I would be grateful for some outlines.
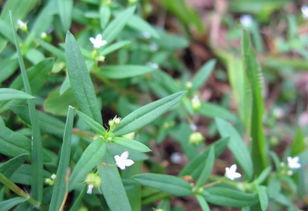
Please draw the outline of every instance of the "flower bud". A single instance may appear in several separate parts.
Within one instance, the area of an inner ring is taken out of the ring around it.
[[[199,110],[200,109],[202,105],[199,97],[198,96],[194,96],[191,100],[191,104],[193,109],[195,110]]]
[[[112,118],[114,119],[108,121],[108,122],[110,129],[111,130],[115,128],[116,126],[120,124],[121,118],[117,117]]]
[[[193,132],[189,137],[189,143],[195,145],[197,145],[203,142],[205,138],[203,136],[200,132]]]
[[[19,19],[20,20],[17,20],[18,27],[23,31],[26,32],[28,31],[27,24],[28,23],[26,23]]]
[[[187,81],[185,85],[186,89],[191,89],[192,87],[192,83],[193,82],[189,81],[188,82]]]
[[[100,177],[101,176],[99,176],[95,173],[89,173],[86,178],[85,181],[86,184],[91,185],[94,187],[98,188],[102,183],[102,181]]]

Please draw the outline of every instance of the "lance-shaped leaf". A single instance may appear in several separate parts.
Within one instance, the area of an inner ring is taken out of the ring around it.
[[[204,198],[204,197],[200,195],[196,195],[197,200],[202,209],[202,211],[210,211],[210,208],[208,204]]]
[[[102,120],[97,100],[95,94],[94,87],[93,85],[83,57],[81,54],[78,44],[73,35],[69,31],[66,35],[65,48],[66,59],[69,79],[70,83],[75,95],[77,103],[83,112],[95,120],[102,125]]]
[[[0,101],[15,99],[31,99],[35,98],[33,96],[22,91],[16,90],[17,89],[5,88],[0,88]]]
[[[135,140],[131,140],[123,137],[114,137],[113,140],[114,143],[118,144],[131,149],[141,152],[148,152],[152,150],[150,149],[145,145]]]
[[[141,128],[160,116],[161,115],[168,110],[178,102],[179,102],[185,92],[180,92],[173,94],[161,99],[148,104],[138,109],[131,113],[121,120],[121,123],[115,128],[114,133],[117,136],[126,134],[134,131]]]
[[[216,62],[215,60],[211,60],[209,61],[201,67],[201,68],[196,74],[192,80],[192,90],[194,91],[201,87],[206,81],[212,72],[215,66]]]
[[[202,163],[208,155],[210,150],[210,147],[209,147],[202,153],[192,159],[190,163],[183,168],[180,173],[180,176],[189,175],[193,176],[193,178],[197,178],[199,175],[201,171],[203,166]],[[216,158],[221,154],[228,144],[229,138],[222,138],[211,145],[211,147],[213,147],[215,151],[215,158]]]
[[[20,197],[16,197],[14,198],[13,198],[6,200],[0,202],[0,206],[2,211],[6,211],[10,210],[17,205],[21,203],[26,201],[28,199]]]
[[[73,171],[70,177],[69,189],[71,190],[71,189],[75,188],[78,183],[82,183],[85,179],[87,174],[96,166],[100,164],[100,162],[102,162],[106,149],[106,144],[104,140],[100,139],[96,139],[88,146],[81,156],[73,170]]]
[[[133,14],[135,10],[135,7],[130,7],[122,12],[112,21],[110,23],[104,31],[103,34],[103,39],[109,42],[109,43],[113,41],[116,37],[119,34],[130,19],[130,18]]]
[[[209,152],[205,161],[203,161],[204,165],[203,163],[204,166],[200,176],[196,184],[197,187],[203,186],[204,184],[208,178],[211,172],[214,165],[215,157],[215,151],[213,145],[211,148],[210,146]]]
[[[241,137],[238,132],[237,132],[233,126],[224,120],[219,118],[215,118],[215,121],[218,128],[219,132],[222,137],[229,137],[230,139],[228,146],[231,151],[233,155],[236,159],[237,161],[244,170],[246,174],[249,179],[252,178],[253,174],[253,166],[251,158],[248,150]]]
[[[82,120],[85,124],[86,124],[94,131],[99,134],[103,134],[103,133],[105,130],[103,126],[97,122],[87,115],[80,111],[76,111],[78,115]]]
[[[100,78],[120,79],[128,78],[137,76],[155,71],[156,69],[149,66],[133,65],[109,65],[107,66],[102,66],[99,70],[95,72],[95,75]]]
[[[260,204],[260,206],[262,210],[262,211],[266,211],[268,207],[269,203],[269,200],[267,192],[267,188],[264,186],[257,186],[257,190]]]
[[[159,174],[151,173],[147,173],[145,174],[139,174],[134,176],[133,179],[137,181],[137,182],[146,186],[147,186],[158,189],[164,192],[172,194],[178,196],[187,196],[192,195],[192,192],[190,184],[184,180],[180,178],[175,176]]]
[[[65,31],[69,30],[70,26],[71,26],[72,18],[73,0],[57,0],[58,7],[58,11],[60,16],[61,24],[62,22],[63,30]]]
[[[212,188],[207,188],[203,193],[204,196],[206,200],[207,201],[213,204],[222,206],[231,207],[243,207],[250,206],[256,204],[258,200],[256,195],[255,194],[247,193],[242,192],[235,189],[228,188],[224,187],[210,187]]]
[[[110,166],[100,166],[98,169],[100,177],[101,177],[103,182],[102,183],[101,188],[100,188],[103,193],[107,203],[110,210],[120,210],[131,211],[132,209],[129,202],[128,198],[119,173],[116,167]],[[108,153],[110,152],[110,148],[108,148],[106,155],[104,158],[104,161],[109,164],[115,164],[114,158],[113,158],[112,154]]]
[[[67,172],[69,165],[71,146],[72,131],[74,116],[74,111],[72,107],[69,107],[67,115],[67,118],[64,131],[63,142],[61,149],[61,153],[58,167],[56,176],[56,180],[53,188],[53,192],[49,208],[50,211],[54,211],[59,210],[65,198],[65,194],[67,194],[68,188],[68,181],[66,180],[67,176]]]

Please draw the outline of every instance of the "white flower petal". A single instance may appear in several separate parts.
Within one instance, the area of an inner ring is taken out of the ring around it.
[[[87,192],[87,194],[92,194],[94,186],[92,185],[88,185]]]
[[[126,159],[128,160],[125,160],[125,166],[128,166],[126,167],[130,166],[134,164],[134,161],[130,159]]]
[[[126,151],[122,153],[121,156],[122,159],[127,159],[129,155],[128,151]]]

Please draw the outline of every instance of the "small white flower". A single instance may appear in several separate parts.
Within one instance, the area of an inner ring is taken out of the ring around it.
[[[154,69],[158,69],[159,67],[160,66],[156,63],[149,62],[148,65],[149,66]]]
[[[307,5],[303,5],[301,8],[301,11],[304,18],[307,19],[308,17],[308,6]]]
[[[88,184],[87,192],[85,193],[89,194],[92,194],[94,186],[91,184],[89,186]]]
[[[125,168],[130,166],[134,164],[134,161],[130,159],[128,159],[129,154],[128,151],[123,152],[119,157],[119,155],[115,155],[114,158],[116,162],[116,165],[122,170],[126,169]]]
[[[173,153],[172,153],[170,158],[171,162],[177,164],[181,164],[183,160],[181,154],[179,152],[175,152]]]
[[[158,45],[155,43],[151,43],[150,48],[151,51],[154,52],[158,50]]]
[[[196,131],[197,130],[197,126],[194,124],[190,124],[190,128],[192,131]]]
[[[196,110],[200,109],[202,105],[200,100],[199,96],[195,95],[191,100],[191,104],[193,109]]]
[[[19,28],[24,31],[27,31],[27,24],[21,20],[19,19],[18,18],[17,23]]]
[[[90,37],[89,39],[93,45],[95,49],[96,48],[100,48],[108,43],[107,42],[107,41],[102,39],[102,34],[98,34],[94,39],[94,37]]]
[[[151,34],[148,32],[143,32],[142,34],[143,38],[148,39],[150,39],[151,38]]]
[[[242,25],[243,26],[247,28],[251,27],[253,23],[253,19],[251,15],[250,15],[245,14],[244,16],[243,14],[240,18],[240,22]]]
[[[288,157],[287,159],[289,168],[293,169],[297,169],[301,167],[301,164],[299,162],[299,157]]]
[[[237,167],[237,166],[238,165],[234,164],[230,167],[226,167],[225,170],[225,175],[228,179],[233,180],[234,180],[241,177],[241,174],[237,172],[236,173]]]
[[[42,32],[40,36],[42,40],[43,39],[46,39],[48,35],[47,34],[46,32]]]

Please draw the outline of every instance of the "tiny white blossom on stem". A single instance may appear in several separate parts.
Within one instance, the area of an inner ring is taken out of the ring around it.
[[[234,180],[241,177],[241,174],[237,172],[236,173],[237,167],[237,166],[238,165],[234,164],[230,167],[226,167],[225,170],[225,175],[228,179],[233,180]]]
[[[123,152],[121,155],[115,155],[114,158],[116,162],[116,165],[122,170],[126,169],[125,168],[130,166],[134,164],[134,161],[130,159],[128,159],[129,154],[128,151]]]
[[[17,23],[19,28],[24,31],[27,31],[27,24],[21,20],[19,19],[18,18]]]
[[[252,26],[253,22],[253,19],[251,15],[250,15],[244,14],[246,15],[242,15],[240,18],[240,21],[242,25],[243,26],[247,28],[250,28],[248,27]]]
[[[301,11],[304,18],[307,19],[308,17],[308,6],[307,5],[303,5],[301,8]]]
[[[94,37],[90,37],[89,39],[93,45],[95,49],[96,48],[100,48],[108,43],[107,42],[107,41],[102,39],[102,34],[98,34],[94,39]]]
[[[87,191],[86,193],[88,194],[92,194],[94,186],[90,184],[89,186],[88,184]]]
[[[288,167],[292,169],[297,169],[301,167],[301,164],[299,162],[299,157],[288,157],[287,159],[288,163]]]

